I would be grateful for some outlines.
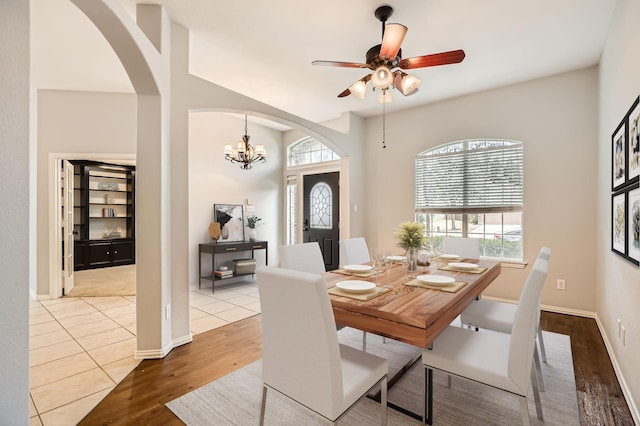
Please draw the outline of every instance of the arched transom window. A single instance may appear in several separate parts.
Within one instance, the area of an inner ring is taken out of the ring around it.
[[[306,137],[298,142],[293,144],[288,147],[288,153],[287,166],[296,166],[312,164],[335,160],[339,160],[340,158],[337,154],[320,142],[315,139],[310,137]]]

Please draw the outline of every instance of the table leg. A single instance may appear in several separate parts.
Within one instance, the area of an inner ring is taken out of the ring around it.
[[[203,252],[199,251],[198,258],[198,286],[200,290],[201,288],[201,257],[202,253]]]

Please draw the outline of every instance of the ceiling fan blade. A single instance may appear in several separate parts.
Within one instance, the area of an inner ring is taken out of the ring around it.
[[[347,88],[336,97],[341,98],[351,95],[351,92],[349,88]]]
[[[366,68],[370,67],[366,64],[350,62],[328,61],[320,60],[316,60],[312,62],[312,65],[331,66],[341,67],[354,68]]]
[[[458,63],[462,61],[465,57],[465,54],[463,50],[457,50],[446,52],[403,59],[399,62],[398,66],[403,69],[407,69],[427,67],[435,66]]]
[[[386,25],[380,50],[379,56],[382,60],[389,61],[393,61],[397,55],[408,29],[406,26],[395,23]]]

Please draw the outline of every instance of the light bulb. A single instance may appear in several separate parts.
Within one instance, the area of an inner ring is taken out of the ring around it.
[[[375,70],[371,78],[372,85],[377,88],[386,88],[392,83],[393,79],[393,75],[388,67],[384,65],[382,65]]]

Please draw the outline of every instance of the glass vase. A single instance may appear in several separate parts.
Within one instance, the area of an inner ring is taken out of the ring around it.
[[[415,273],[417,269],[418,248],[409,248],[406,252],[406,265],[407,275],[411,277],[415,276]]]

